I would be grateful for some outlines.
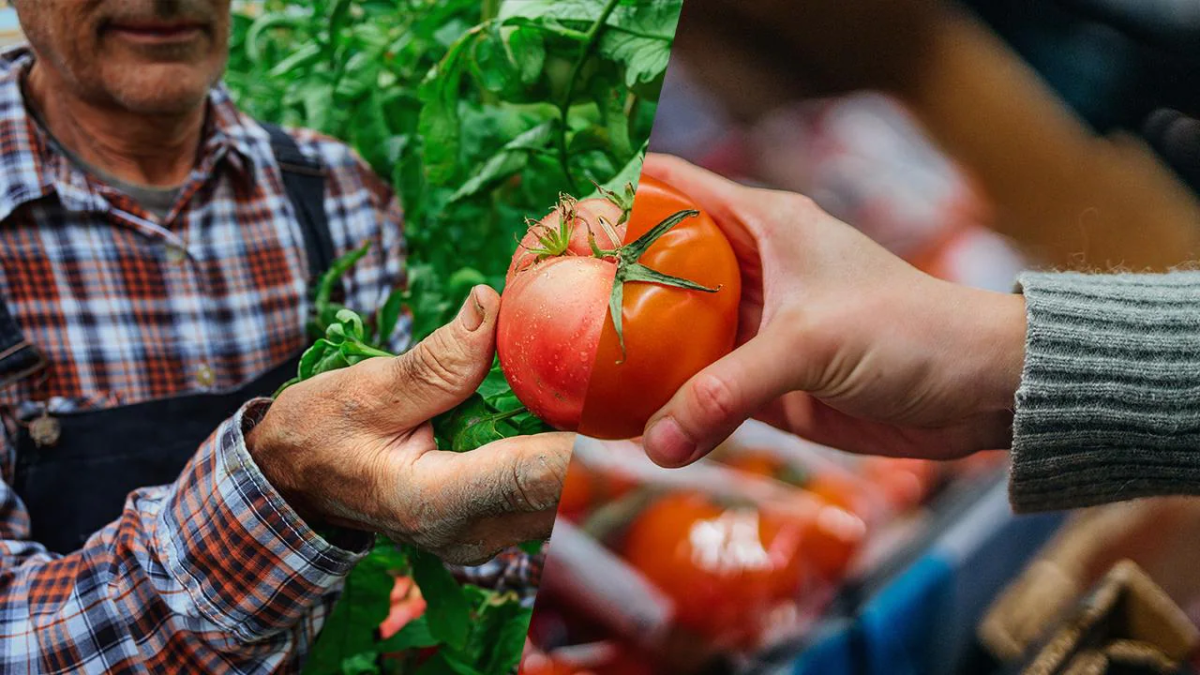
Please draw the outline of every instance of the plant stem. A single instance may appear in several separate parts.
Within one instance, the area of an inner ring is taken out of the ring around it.
[[[573,98],[577,79],[583,67],[591,56],[600,38],[610,16],[618,4],[620,0],[607,0],[606,4],[600,15],[585,35],[585,41],[580,50],[580,54],[573,65],[564,95],[558,107],[561,124],[559,139],[559,160],[564,173],[573,192],[579,193],[579,186],[570,172],[567,149],[568,115]]]
[[[481,11],[481,23],[485,23],[497,17],[499,12],[500,0],[482,0]]]
[[[355,349],[359,351],[363,356],[376,357],[394,357],[395,355],[391,353],[371,346],[365,343],[360,342],[355,344]]]

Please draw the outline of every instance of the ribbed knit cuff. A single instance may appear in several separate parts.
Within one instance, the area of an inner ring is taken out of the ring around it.
[[[1026,299],[1028,325],[1025,362],[1015,410],[1010,497],[1015,511],[1073,508],[1154,495],[1200,494],[1200,272],[1178,272],[1159,275],[1091,275],[1075,273],[1026,273],[1018,280]]]

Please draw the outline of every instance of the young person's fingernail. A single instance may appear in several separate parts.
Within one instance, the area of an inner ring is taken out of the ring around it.
[[[696,444],[688,437],[674,418],[667,416],[653,423],[645,434],[643,440],[643,444],[651,459],[662,466],[671,467],[680,467],[691,461],[696,451]]]

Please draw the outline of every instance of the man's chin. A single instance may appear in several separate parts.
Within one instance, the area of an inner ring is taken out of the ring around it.
[[[191,112],[204,103],[213,83],[213,79],[198,76],[194,68],[171,65],[143,66],[135,71],[125,73],[107,89],[118,105],[131,113],[149,115],[177,115]]]

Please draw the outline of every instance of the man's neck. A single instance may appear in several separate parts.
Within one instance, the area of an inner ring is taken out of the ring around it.
[[[35,62],[29,72],[26,91],[49,130],[62,145],[87,164],[125,182],[140,185],[166,187],[181,185],[193,168],[203,129],[205,110],[203,105],[178,115],[141,115],[114,107],[102,107],[72,96],[67,88],[51,81],[54,75]]]

